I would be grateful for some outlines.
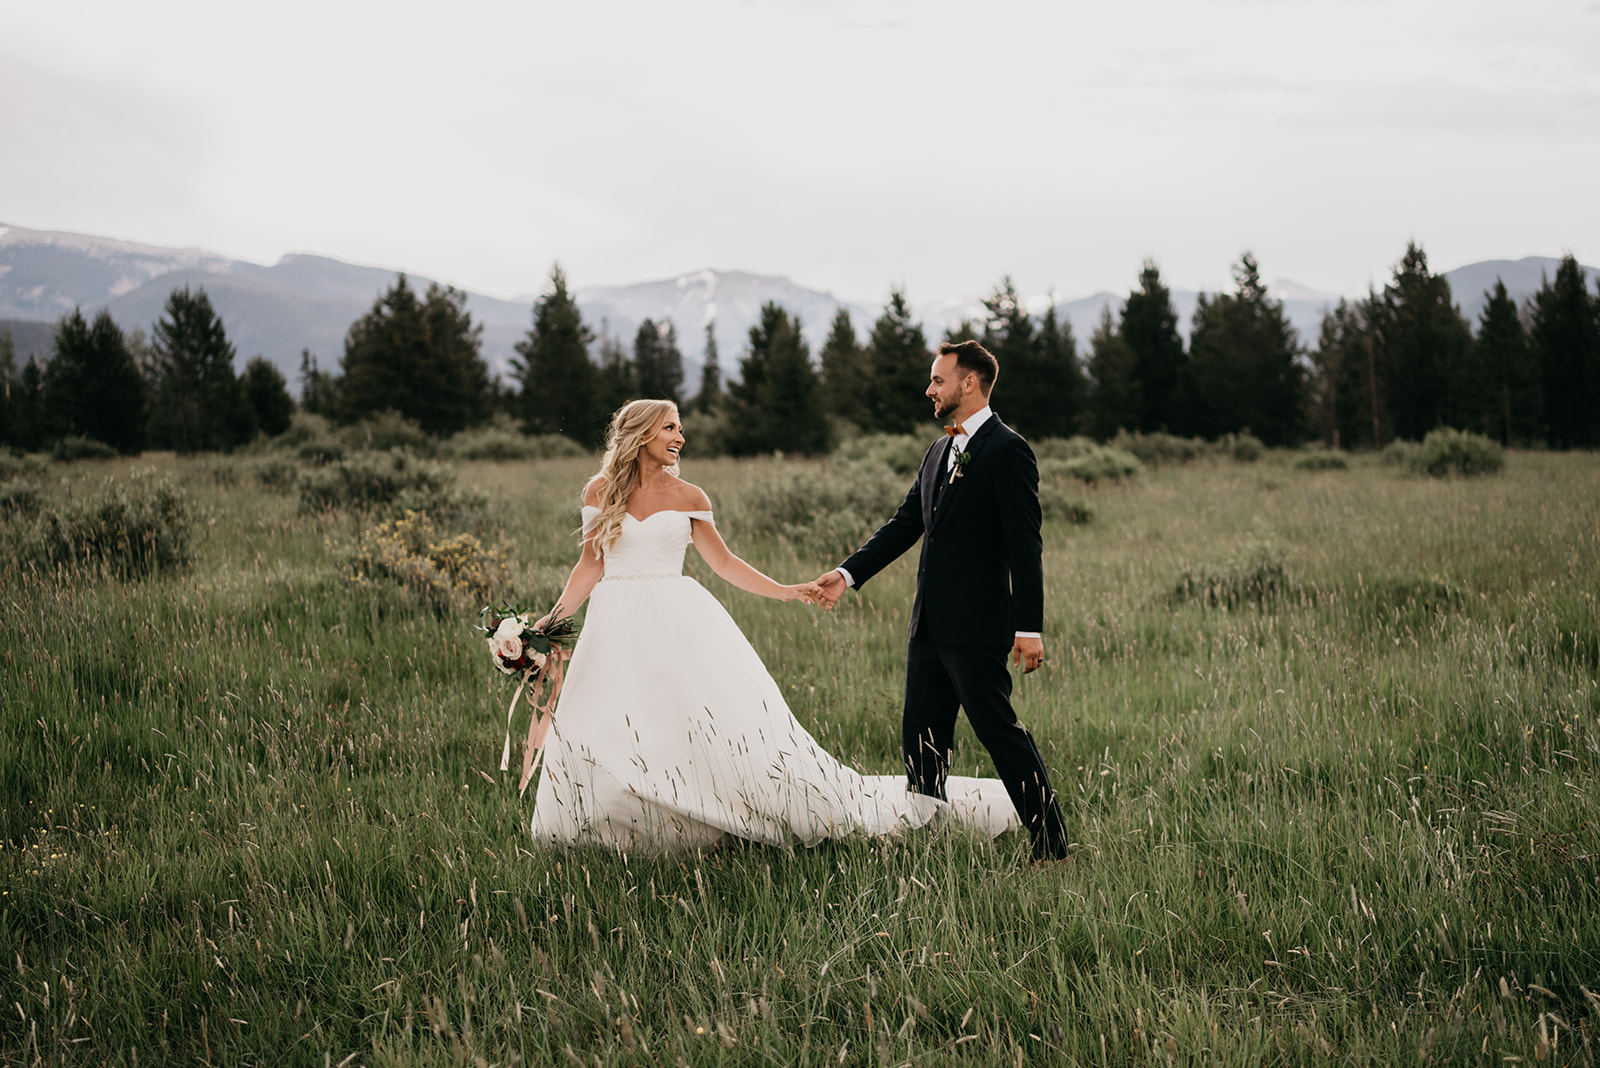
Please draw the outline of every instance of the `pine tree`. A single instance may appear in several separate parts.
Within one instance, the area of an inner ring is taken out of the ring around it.
[[[1185,362],[1183,343],[1177,328],[1177,316],[1168,291],[1153,260],[1146,260],[1141,271],[1139,288],[1131,292],[1122,310],[1119,334],[1122,341],[1134,355],[1139,412],[1136,428],[1147,433],[1165,429],[1181,432],[1183,420],[1177,391]]]
[[[679,403],[683,377],[682,358],[677,346],[675,329],[670,319],[663,320],[660,325],[647,318],[641,324],[635,336],[633,362],[639,398],[664,399]]]
[[[599,409],[596,396],[596,368],[589,356],[588,346],[595,340],[567,286],[565,275],[558,263],[551,268],[549,290],[534,304],[532,328],[514,348],[521,358],[513,362],[514,373],[519,382],[522,418],[530,433],[561,433],[594,448],[602,443],[607,412]]]
[[[1003,409],[1008,422],[1026,437],[1046,437],[1048,427],[1053,424],[1052,398],[1046,396],[1039,382],[1038,347],[1034,325],[1019,297],[1011,278],[1007,275],[991,294],[983,300],[985,319],[978,340],[996,359],[1001,381],[1006,382]]]
[[[335,414],[348,423],[384,411],[394,411],[417,422],[426,433],[448,436],[480,421],[488,416],[489,378],[487,364],[481,359],[481,327],[472,322],[463,291],[432,284],[420,299],[403,273],[393,286],[376,300],[370,311],[351,326],[346,337]]]
[[[811,455],[828,451],[829,440],[820,382],[810,360],[809,348],[802,335],[799,320],[773,301],[763,305],[758,323],[750,329],[748,350],[740,365],[740,380],[729,387],[729,450],[737,456],[780,451]]]
[[[1362,426],[1366,427],[1365,440],[1372,441],[1370,420],[1364,423],[1359,420],[1363,392],[1360,372],[1365,366],[1360,310],[1341,298],[1334,309],[1324,314],[1320,327],[1318,344],[1309,354],[1312,372],[1308,385],[1308,423],[1327,445],[1335,449],[1352,447],[1364,440]]]
[[[39,451],[46,443],[46,429],[47,419],[45,411],[44,368],[36,356],[31,356],[17,377],[12,408],[14,415],[13,429],[10,444],[26,451]]]
[[[907,433],[924,429],[932,418],[932,407],[926,396],[932,359],[921,324],[912,322],[910,307],[903,288],[891,289],[888,303],[873,327],[867,343],[870,368],[871,397],[868,407],[873,430],[889,433]]]
[[[13,391],[16,385],[17,372],[14,341],[10,330],[0,329],[0,446],[14,445],[17,431],[17,415],[13,400]]]
[[[1533,440],[1542,421],[1542,398],[1539,386],[1539,370],[1515,302],[1510,298],[1503,281],[1497,278],[1494,289],[1486,291],[1479,329],[1470,347],[1470,371],[1464,390],[1468,413],[1465,426],[1500,440],[1503,445],[1526,444]]]
[[[708,320],[705,326],[705,342],[700,386],[694,401],[694,407],[698,411],[709,415],[722,405],[723,395],[718,348],[714,330],[715,324],[714,320]]]
[[[233,365],[234,349],[203,288],[192,292],[186,287],[171,291],[161,319],[155,324],[153,369],[155,382],[151,429],[157,441],[182,453],[227,449],[249,438],[241,409],[243,403]]]
[[[270,362],[258,354],[248,362],[241,380],[241,389],[259,431],[269,437],[275,437],[288,429],[294,409],[294,402],[288,390],[285,376]]]
[[[1089,389],[1086,423],[1091,435],[1104,441],[1124,429],[1137,429],[1142,409],[1136,356],[1120,335],[1108,303],[1103,307],[1100,321],[1091,338],[1091,349],[1088,363]]]
[[[307,349],[302,349],[299,373],[300,393],[299,407],[306,413],[327,416],[332,415],[336,400],[337,380],[333,373],[321,370],[318,363],[318,358]]]
[[[1304,374],[1298,359],[1299,338],[1284,313],[1282,302],[1272,299],[1260,279],[1255,257],[1246,251],[1233,269],[1237,292],[1210,297],[1201,294],[1192,329],[1184,395],[1191,407],[1183,423],[1190,432],[1210,438],[1249,430],[1268,445],[1294,444],[1302,437],[1305,399]]]
[[[1041,437],[1068,437],[1081,431],[1086,416],[1087,386],[1083,365],[1078,355],[1071,321],[1058,319],[1053,301],[1041,320],[1037,337],[1038,355],[1034,382],[1011,382],[1012,390],[1045,393],[1051,398],[1047,419],[1038,432]]]
[[[1417,441],[1439,426],[1459,426],[1460,375],[1470,338],[1470,329],[1452,300],[1448,280],[1429,271],[1425,252],[1414,242],[1409,245],[1390,282],[1376,301],[1370,301],[1368,316],[1377,375],[1382,379],[1384,399],[1397,436]]]
[[[643,397],[635,360],[630,360],[620,340],[609,332],[603,322],[598,346],[600,359],[596,374],[595,391],[595,403],[598,411],[607,418],[629,401]]]
[[[92,324],[86,323],[77,309],[60,320],[55,338],[53,355],[44,372],[43,388],[45,407],[53,436],[80,435],[101,441],[126,454],[137,453],[143,447],[146,414],[144,380],[121,331],[105,309],[97,314]]]
[[[1545,415],[1549,446],[1558,449],[1585,448],[1600,444],[1600,322],[1596,318],[1600,298],[1590,297],[1583,269],[1571,253],[1561,259],[1554,280],[1546,280],[1532,300],[1532,343],[1542,374]]]
[[[825,408],[833,418],[843,420],[863,429],[871,427],[872,419],[869,405],[872,398],[872,384],[867,356],[858,339],[848,310],[842,306],[837,311],[819,355],[820,370]]]
[[[1010,277],[1005,277],[995,291],[983,301],[986,315],[979,341],[995,356],[1004,383],[1002,408],[1007,422],[1025,436],[1035,438],[1070,436],[1077,428],[1083,400],[1083,381],[1070,324],[1060,323],[1052,306],[1038,326],[1029,315]]]

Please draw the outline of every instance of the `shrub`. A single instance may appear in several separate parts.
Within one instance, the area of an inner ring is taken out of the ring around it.
[[[1294,465],[1297,469],[1312,471],[1348,470],[1348,462],[1343,453],[1325,449],[1312,449],[1297,458]]]
[[[36,485],[18,480],[0,484],[0,518],[28,518],[37,515],[43,503],[43,491]]]
[[[412,499],[438,497],[446,494],[454,480],[453,472],[439,464],[419,459],[403,449],[389,452],[360,452],[307,473],[299,480],[300,510],[303,514],[341,509],[362,512],[394,504],[403,493],[412,493]]]
[[[422,430],[418,423],[391,409],[370,416],[341,430],[339,436],[350,451],[386,451],[403,448],[419,456],[432,456],[437,450],[437,442]]]
[[[1068,438],[1045,438],[1031,444],[1037,460],[1071,460],[1089,454],[1102,447],[1088,437],[1078,435]]]
[[[1406,468],[1412,468],[1414,459],[1421,447],[1417,443],[1397,439],[1384,448],[1380,454],[1380,462],[1386,466],[1396,466]]]
[[[863,463],[880,464],[901,475],[909,475],[918,470],[928,451],[930,439],[913,434],[899,435],[878,433],[860,435],[841,444],[833,453],[833,458],[848,463]]]
[[[273,491],[286,493],[294,487],[300,476],[300,469],[295,463],[282,459],[269,459],[258,464],[255,470],[255,478],[263,487]]]
[[[1193,568],[1180,573],[1169,592],[1168,599],[1171,604],[1197,602],[1207,607],[1235,608],[1247,604],[1262,606],[1289,592],[1290,587],[1285,564],[1286,555],[1280,547],[1264,541],[1252,541],[1226,563]]]
[[[238,463],[231,459],[216,457],[209,457],[196,462],[191,469],[191,476],[197,479],[209,481],[218,488],[227,489],[235,488],[239,484],[241,473]]]
[[[684,451],[696,458],[712,458],[726,456],[728,452],[728,419],[725,409],[709,413],[698,411],[683,413],[683,431],[686,441]]]
[[[1131,434],[1124,428],[1108,444],[1134,456],[1142,463],[1155,466],[1186,463],[1206,455],[1209,449],[1205,443],[1197,439],[1179,437],[1161,431],[1147,434]]]
[[[0,448],[0,482],[6,482],[18,478],[42,475],[48,466],[47,462],[43,457],[13,452],[8,449]]]
[[[97,460],[114,458],[117,454],[116,450],[105,442],[79,435],[66,437],[56,442],[51,452],[52,459],[62,463],[81,460]]]
[[[343,553],[344,572],[349,580],[361,586],[386,581],[407,590],[437,610],[486,603],[503,595],[510,579],[505,546],[487,547],[472,534],[443,535],[428,514],[408,511],[401,516],[378,524],[363,532],[355,546]]]
[[[1247,432],[1234,435],[1229,435],[1220,442],[1232,460],[1243,463],[1253,463],[1259,460],[1264,453],[1264,443]]]
[[[1457,475],[1467,477],[1496,474],[1504,467],[1504,452],[1499,444],[1483,436],[1459,430],[1441,428],[1430,432],[1410,460],[1410,467],[1414,472],[1434,477]]]
[[[1116,447],[1090,444],[1085,451],[1070,459],[1049,459],[1039,463],[1041,484],[1066,478],[1071,478],[1090,485],[1102,482],[1117,482],[1132,478],[1141,470],[1140,460]]]
[[[306,441],[297,447],[296,454],[299,460],[317,466],[321,466],[338,462],[346,458],[347,452],[343,444],[337,439],[330,436]]]
[[[743,535],[763,535],[782,539],[805,551],[819,555],[848,554],[891,515],[906,493],[908,481],[880,463],[856,462],[820,467],[783,464],[760,465],[751,469],[753,482],[745,492],[735,495],[731,507],[724,506],[729,525]]]
[[[1093,513],[1086,503],[1069,494],[1064,487],[1055,482],[1041,482],[1039,493],[1042,515],[1045,520],[1058,519],[1073,525],[1085,525],[1092,521]]]
[[[330,422],[324,417],[317,414],[298,411],[291,416],[290,425],[282,434],[270,439],[270,444],[275,447],[296,448],[310,441],[332,437],[333,431]]]
[[[402,490],[384,511],[391,516],[397,516],[409,511],[425,513],[437,521],[481,533],[491,528],[489,495],[478,487],[418,486]]]
[[[522,433],[507,419],[487,426],[462,431],[441,445],[439,452],[443,456],[459,460],[496,461],[534,460],[587,455],[585,450],[573,440],[555,434],[530,436]]]
[[[86,500],[74,500],[57,507],[41,509],[35,528],[25,540],[24,555],[43,566],[107,570],[124,577],[176,570],[188,564],[191,558],[191,537],[194,518],[187,494],[170,475],[144,471],[134,473],[124,484],[109,478],[99,494]]]

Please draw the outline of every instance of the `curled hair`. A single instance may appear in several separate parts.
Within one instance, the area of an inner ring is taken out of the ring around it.
[[[976,340],[967,340],[958,343],[944,342],[939,345],[937,356],[955,354],[958,368],[964,371],[976,374],[979,380],[982,393],[986,396],[990,393],[998,375],[998,363],[995,357],[990,353]]]
[[[645,446],[658,432],[668,417],[677,415],[676,405],[666,400],[634,400],[625,405],[612,416],[606,438],[606,447],[599,471],[590,484],[598,482],[600,514],[593,527],[597,549],[602,557],[615,545],[620,536],[630,494],[639,483],[640,471],[639,455]],[[678,474],[677,464],[664,469],[674,477]]]

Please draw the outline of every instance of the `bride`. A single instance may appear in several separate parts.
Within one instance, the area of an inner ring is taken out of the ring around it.
[[[539,842],[602,844],[626,851],[707,847],[727,835],[778,846],[853,835],[892,835],[942,816],[994,835],[1017,823],[1010,799],[999,780],[950,778],[947,802],[908,791],[905,776],[863,776],[830,756],[795,719],[754,649],[718,601],[681,568],[690,541],[716,574],[738,589],[779,600],[817,602],[821,593],[815,583],[782,586],[731,552],[717,530],[707,494],[678,476],[678,455],[685,441],[677,408],[668,401],[639,400],[614,413],[601,468],[584,489],[582,552],[552,613],[570,614],[588,598],[587,620],[571,655],[535,799],[532,835]]]

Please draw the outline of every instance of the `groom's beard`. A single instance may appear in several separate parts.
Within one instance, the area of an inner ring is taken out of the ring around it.
[[[956,410],[959,406],[959,398],[950,400],[936,399],[934,405],[935,417],[939,419],[943,419]]]

